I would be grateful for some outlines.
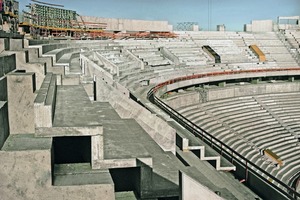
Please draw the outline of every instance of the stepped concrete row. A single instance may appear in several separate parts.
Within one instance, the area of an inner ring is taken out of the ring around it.
[[[187,75],[212,71],[239,70],[244,63],[244,68],[273,67],[272,62],[253,64],[256,60],[242,43],[240,33],[216,33],[210,34],[181,34],[178,39],[136,40],[92,41],[47,41],[43,40],[39,41],[7,38],[1,40],[1,58],[6,62],[1,62],[0,79],[0,115],[2,125],[0,131],[0,158],[6,165],[1,166],[1,175],[6,185],[0,189],[0,193],[5,193],[4,199],[18,198],[28,190],[23,180],[30,180],[33,173],[35,182],[29,182],[30,188],[26,193],[28,199],[50,199],[64,191],[68,198],[82,199],[90,196],[94,198],[113,199],[122,186],[118,173],[127,173],[129,168],[140,168],[139,177],[132,171],[137,186],[133,186],[128,190],[137,190],[139,198],[175,197],[180,195],[180,184],[179,171],[193,178],[211,190],[220,190],[224,196],[232,199],[246,195],[252,198],[257,196],[240,185],[241,190],[225,189],[214,180],[221,175],[213,169],[206,169],[210,172],[202,182],[203,174],[196,164],[208,160],[214,160],[216,170],[236,170],[234,166],[200,141],[196,142],[174,123],[170,123],[170,119],[154,113],[155,108],[147,101],[145,95],[151,86],[179,75]],[[227,59],[226,63],[215,65],[210,57],[201,49],[201,45],[208,43]],[[259,124],[256,120],[247,119],[243,123],[231,120],[232,127],[226,126],[224,130],[247,129],[246,123]],[[19,185],[20,190],[11,192],[9,185],[12,180],[6,175],[12,173],[17,177],[12,184]],[[82,151],[62,152],[62,145],[69,145],[76,149],[82,147]],[[222,175],[223,185],[233,188],[228,177]],[[176,148],[176,137],[184,141],[191,141],[188,145],[177,143],[181,148]],[[215,123],[213,120],[203,119],[208,129]],[[233,135],[224,133],[229,143],[235,143]],[[295,141],[287,136],[280,139],[287,144]],[[257,112],[258,116],[272,124],[266,113],[261,115]],[[252,148],[243,144],[249,155],[254,154]],[[25,175],[21,170],[23,166],[30,166]],[[200,152],[198,158],[191,156],[192,151]],[[289,174],[279,178],[285,181],[291,177]],[[255,104],[249,104],[247,108],[253,111]],[[289,155],[287,148],[278,146],[287,152],[281,156]],[[284,54],[280,52],[270,50],[270,54]],[[81,159],[71,159],[76,153]],[[284,131],[291,124],[285,123]],[[184,166],[186,161],[192,166]],[[285,167],[294,167],[286,163]],[[123,172],[116,169],[126,169]],[[77,141],[78,136],[83,140]],[[255,42],[262,39],[255,38]],[[78,188],[81,192],[78,197]],[[235,57],[243,57],[235,60]],[[279,63],[274,61],[279,67]]]

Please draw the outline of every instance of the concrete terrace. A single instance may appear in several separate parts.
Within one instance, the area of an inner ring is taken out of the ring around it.
[[[144,199],[179,198],[187,183],[196,183],[195,187],[205,194],[211,194],[217,199],[221,197],[227,199],[254,199],[259,197],[234,178],[230,172],[235,171],[237,167],[218,153],[209,145],[192,135],[189,131],[172,120],[169,116],[147,100],[147,92],[155,85],[176,77],[209,72],[221,72],[248,69],[261,69],[299,67],[296,59],[276,34],[272,33],[258,34],[234,32],[181,32],[178,38],[145,40],[65,41],[41,41],[17,39],[6,39],[11,43],[10,48],[4,44],[0,59],[8,61],[0,63],[0,107],[1,115],[0,162],[6,164],[0,166],[0,179],[6,180],[0,188],[0,194],[5,193],[4,199],[19,198],[26,193],[26,199],[50,199],[64,192],[66,199],[118,199],[125,195],[129,198]],[[234,99],[221,100],[213,99],[213,93],[207,95],[207,102],[202,102],[205,108],[174,101],[179,111],[192,121],[239,150],[262,167],[267,167],[263,161],[255,161],[260,158],[248,143],[243,143],[245,139],[256,141],[244,132],[239,133],[244,137],[243,142],[237,141],[233,133],[257,127],[256,135],[262,132],[271,136],[263,142],[259,141],[257,145],[264,148],[269,145],[283,152],[281,156],[287,160],[294,153],[288,149],[290,144],[297,144],[295,138],[284,138],[288,127],[297,134],[299,127],[272,104],[267,104],[271,99],[267,96],[255,96],[258,100],[251,98],[239,98],[237,104]],[[290,159],[292,163],[277,171],[269,166],[267,170],[287,183],[297,171],[298,157],[293,155]],[[267,130],[263,128],[262,122],[273,124],[274,120],[271,115],[281,116],[285,132],[278,127],[276,138]],[[267,62],[259,62],[257,57],[249,50],[248,45],[253,43],[259,45],[263,51],[267,53]],[[223,62],[215,63],[211,56],[201,49],[203,45],[210,45],[221,57]],[[289,111],[298,106],[295,99],[284,108]],[[274,112],[261,112],[258,106],[265,105]],[[32,176],[29,192],[23,180],[30,180]],[[10,184],[19,185],[19,191],[12,191]],[[277,140],[284,141],[284,146],[276,145]],[[222,127],[219,122],[223,121],[231,125]],[[282,100],[278,97],[276,104],[283,106]],[[257,113],[253,119],[247,116],[253,112]],[[292,169],[284,176],[284,169]],[[80,196],[76,196],[76,190],[81,190]],[[200,102],[200,92],[195,94]],[[187,175],[189,182],[182,181]],[[24,48],[19,48],[17,44],[23,44]],[[234,114],[240,118],[234,119]],[[7,177],[11,173],[13,178]]]

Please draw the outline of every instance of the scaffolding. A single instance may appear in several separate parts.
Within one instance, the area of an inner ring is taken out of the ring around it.
[[[23,14],[22,18],[23,20],[20,24],[26,31],[24,32],[29,32],[31,36],[35,37],[40,36],[47,37],[51,36],[56,37],[64,37],[68,36],[80,38],[83,37],[95,37],[104,30],[107,24],[101,23],[94,23],[84,22],[80,16],[81,21],[77,19],[78,13],[77,15],[76,11],[60,8],[64,6],[60,5],[47,3],[35,0],[31,0],[35,3],[28,4],[29,12],[23,10]]]
[[[197,22],[179,22],[178,24],[177,22],[176,30],[179,31],[194,31],[195,26],[199,26]]]
[[[62,5],[47,3],[36,0],[30,0],[34,3],[28,4],[29,11],[24,11],[22,16],[23,20],[19,25],[21,27],[34,38],[41,37],[70,37],[76,39],[117,39],[140,38],[146,39],[165,38],[172,38],[177,37],[174,33],[168,32],[138,32],[128,33],[112,31],[106,31],[107,23],[91,22],[84,21],[82,17],[76,13],[76,11],[64,9]]]

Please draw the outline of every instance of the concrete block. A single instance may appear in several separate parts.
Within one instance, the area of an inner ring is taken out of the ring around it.
[[[176,133],[175,129],[171,128],[165,121],[158,117],[152,114],[148,110],[144,108],[134,101],[128,98],[126,94],[120,92],[119,84],[115,83],[117,89],[112,87],[104,81],[97,77],[97,100],[101,101],[103,100],[109,101],[121,118],[134,118],[137,122],[157,143],[164,151],[172,151],[175,155],[175,150],[176,146],[175,142],[176,138]],[[102,97],[105,96],[105,98]]]
[[[101,126],[88,126],[84,127],[39,127],[35,129],[35,132],[36,136],[41,137],[51,137],[70,136],[90,136],[103,135],[103,127]],[[102,140],[99,140],[99,144],[101,141]]]
[[[85,83],[87,84],[83,84],[83,86],[86,92],[90,99],[94,99],[94,87],[93,83]]]
[[[1,90],[0,95],[0,101],[7,101],[7,77],[5,76],[1,77],[0,78],[0,92]]]
[[[48,199],[60,199],[73,200],[96,199],[107,200],[111,200],[115,199],[114,190],[114,186],[111,180],[103,183],[104,184],[76,185],[59,187],[55,186],[52,186],[51,157],[51,149],[46,150],[20,151],[0,151],[0,163],[5,163],[4,165],[0,165],[0,174],[1,186],[0,188],[1,200],[20,199],[29,199],[33,200]],[[11,187],[14,185],[18,187]]]
[[[39,51],[38,48],[28,48],[25,50],[27,50],[29,55],[28,56],[28,61],[31,62],[37,62],[38,60],[39,55]]]
[[[34,107],[35,125],[37,127],[52,127],[52,117],[53,119],[52,112],[52,107],[51,105],[45,106],[44,103],[39,104],[35,103],[34,102]]]
[[[80,83],[80,76],[78,75],[67,75],[69,76],[64,76],[62,80],[62,84],[65,85],[79,85]]]
[[[26,51],[12,51],[16,56],[16,64],[17,68],[19,65],[19,67],[26,64],[28,61],[28,52]]]
[[[125,158],[123,159],[108,159],[100,160],[96,162],[94,162],[93,169],[104,169],[121,168],[128,168],[135,167],[137,166],[137,162],[135,158]]]
[[[153,176],[152,178],[153,173],[153,169],[142,161],[143,160],[137,159],[137,167],[138,165],[141,169],[140,170],[140,178],[138,188],[139,188],[138,191],[139,192],[138,196],[143,199],[143,198],[147,198],[150,192],[151,194],[153,190]]]
[[[6,140],[9,135],[9,131],[8,116],[8,107],[7,102],[3,101],[0,101],[0,149],[2,148]]]
[[[289,77],[289,81],[294,82],[294,77]]]
[[[95,169],[97,168],[97,163],[104,159],[104,148],[103,135],[95,135],[91,137],[91,142],[92,150],[91,148],[92,154],[92,168]]]
[[[24,47],[23,39],[9,39],[9,44],[10,42],[9,49],[9,50],[14,51],[19,51],[23,49]]]
[[[219,87],[226,87],[226,82],[221,82],[217,85],[219,85]]]
[[[174,55],[171,51],[164,47],[162,47],[161,46],[160,51],[163,55],[164,56],[173,62],[175,65],[179,65],[180,63],[180,61],[178,57]]]
[[[259,83],[259,79],[254,79],[250,82],[253,84],[258,84]]]
[[[15,72],[7,74],[7,83],[8,105],[10,132],[11,134],[34,133],[35,129],[34,124],[34,109],[33,105],[35,96],[34,92],[35,92],[35,73],[29,73]]]
[[[12,55],[7,55],[0,57],[0,77],[6,74],[7,74],[15,69],[16,69],[16,55],[14,54],[10,54]]]
[[[165,100],[169,106],[170,106],[175,109],[182,107],[183,107],[195,104],[200,102],[200,96],[198,91],[193,91],[195,92],[190,92],[185,94],[177,95],[173,97],[171,97]]]
[[[8,38],[0,38],[0,52],[2,52],[6,50],[9,50],[9,42]]]
[[[180,180],[180,189],[181,191],[179,199],[182,200],[189,200],[194,199],[201,200],[205,200],[209,199],[214,200],[223,200],[223,198],[218,195],[202,184],[186,174],[186,173],[183,172],[181,171],[179,172]]]
[[[56,98],[56,76],[51,73],[48,73],[45,78],[34,101],[34,109],[35,123],[35,127],[52,127],[52,123],[54,115],[54,111]]]

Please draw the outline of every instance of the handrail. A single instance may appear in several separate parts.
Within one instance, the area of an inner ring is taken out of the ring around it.
[[[262,69],[242,70],[228,71],[216,72],[212,72],[201,74],[197,74],[180,77],[175,78],[161,83],[155,86],[153,91],[156,93],[156,91],[164,86],[168,85],[182,81],[195,79],[214,76],[228,75],[252,73],[272,72],[285,71],[300,71],[300,67],[293,67],[291,68],[276,68]]]
[[[300,71],[300,66],[295,68],[283,68],[250,70],[246,70],[223,72],[215,72],[203,74],[199,74],[188,76],[180,77],[166,81],[155,86],[147,93],[147,97],[149,101],[153,103],[170,115],[174,119],[179,123],[201,139],[205,142],[211,144],[216,141],[213,145],[216,147],[223,153],[225,152],[231,159],[245,167],[254,174],[266,182],[272,185],[272,187],[279,191],[291,199],[295,199],[300,198],[300,194],[288,185],[275,177],[266,171],[262,169],[252,162],[218,139],[195,124],[187,119],[175,110],[158,98],[155,94],[158,90],[167,85],[182,81],[211,76],[246,73],[261,72],[284,71]],[[265,175],[269,177],[288,191],[284,190],[273,183],[266,179],[263,175]],[[250,168],[249,165],[251,165],[254,169]],[[239,159],[234,156],[235,154]],[[241,158],[245,163],[240,160]],[[257,172],[264,174],[262,175]],[[259,172],[254,171],[256,170]]]

